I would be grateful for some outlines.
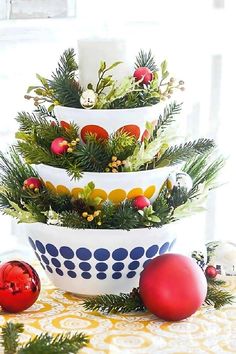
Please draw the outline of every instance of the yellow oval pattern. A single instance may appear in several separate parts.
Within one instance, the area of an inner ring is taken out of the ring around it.
[[[116,204],[116,203],[120,203],[126,199],[126,194],[125,190],[121,189],[117,189],[113,190],[109,193],[108,198],[110,201]]]
[[[141,188],[134,188],[128,192],[127,197],[129,199],[133,199],[138,196],[143,195],[143,189]]]

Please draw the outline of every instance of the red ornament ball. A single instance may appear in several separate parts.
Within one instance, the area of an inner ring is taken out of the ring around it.
[[[69,146],[67,141],[62,137],[57,137],[59,138],[54,139],[51,144],[51,152],[56,155],[61,155],[68,151]]]
[[[206,267],[205,271],[205,275],[209,278],[214,278],[216,277],[218,273],[216,268],[213,266],[210,265]]]
[[[204,273],[192,258],[186,256],[175,254],[165,254],[153,259],[145,268],[141,274],[139,286],[140,288],[140,295],[144,304],[149,311],[165,321],[178,321],[187,318],[197,311],[204,301],[207,293],[207,282]]]
[[[147,67],[140,67],[136,69],[133,75],[135,77],[136,81],[140,81],[141,83],[146,85],[150,83],[151,82],[153,78],[153,74],[149,68]]]
[[[143,210],[146,207],[150,206],[150,201],[147,197],[140,195],[142,196],[139,196],[135,197],[134,201],[133,202],[133,206],[139,210]]]
[[[16,260],[4,263],[0,265],[0,305],[4,311],[12,313],[17,313],[23,311],[27,309],[33,305],[37,299],[39,295],[41,286],[39,277],[37,273],[28,263],[21,261],[14,261]]]
[[[39,178],[33,177],[29,177],[31,178],[26,179],[23,184],[23,188],[25,189],[29,189],[34,191],[36,192],[40,191],[38,190],[42,187],[42,183]]]

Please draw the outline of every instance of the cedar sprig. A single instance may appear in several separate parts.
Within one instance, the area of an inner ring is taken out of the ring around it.
[[[150,49],[148,52],[143,51],[145,50],[140,50],[136,58],[135,67],[136,69],[140,67],[145,67],[149,68],[152,72],[154,72],[158,71],[158,68],[155,62],[155,59]]]
[[[101,295],[94,297],[86,299],[83,303],[84,308],[89,311],[99,311],[103,313],[120,313],[141,312],[145,312],[146,309],[141,299],[139,294],[138,289],[133,289],[132,293],[126,294],[122,293],[119,295],[110,294],[106,295]]]
[[[226,283],[224,282],[219,283],[216,279],[215,283],[216,282],[214,285],[212,280],[210,283],[208,281],[208,285],[207,296],[204,302],[208,305],[210,305],[214,306],[214,308],[218,309],[226,305],[232,305],[234,301],[234,297],[231,293],[223,289],[220,287]]]
[[[4,348],[4,354],[67,354],[69,353],[74,354],[78,353],[78,350],[85,346],[89,343],[89,339],[85,334],[81,333],[77,333],[73,334],[69,333],[59,334],[53,337],[46,332],[36,336],[24,345],[20,347],[19,340],[19,336],[24,330],[24,324],[8,322],[2,327],[1,339],[1,343]]]

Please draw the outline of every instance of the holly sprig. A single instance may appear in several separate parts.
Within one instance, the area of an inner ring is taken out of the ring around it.
[[[88,337],[82,333],[74,333],[76,334],[66,333],[60,334],[53,336],[46,332],[36,336],[23,345],[20,344],[19,341],[20,334],[24,332],[24,325],[20,323],[7,322],[4,326],[1,327],[2,331],[0,336],[1,340],[1,344],[4,349],[4,354],[65,354],[72,353],[76,354],[82,348],[88,345],[89,341]]]

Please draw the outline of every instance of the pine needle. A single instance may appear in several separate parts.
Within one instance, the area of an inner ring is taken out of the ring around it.
[[[17,349],[18,345],[18,342],[20,334],[23,333],[24,329],[24,325],[19,323],[17,323],[7,322],[3,327],[2,325],[1,340],[1,344],[4,348],[4,354],[16,354]]]
[[[138,312],[142,312],[146,311],[146,310],[138,293],[138,289],[134,289],[130,294],[125,294],[115,295],[111,294],[107,295],[102,295],[91,298],[86,299],[83,304],[86,310],[93,311],[99,311],[103,313],[123,313]]]
[[[145,52],[144,50],[140,50],[136,58],[135,68],[143,67],[147,67],[148,68],[153,72],[154,72],[158,71],[158,68],[155,62],[155,60],[150,49],[149,52]]]

